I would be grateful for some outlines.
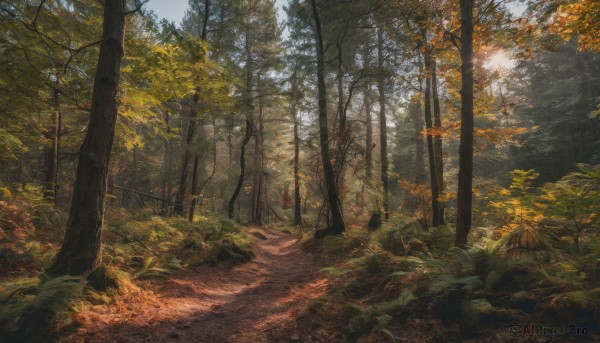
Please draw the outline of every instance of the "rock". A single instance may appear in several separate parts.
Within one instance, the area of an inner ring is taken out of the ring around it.
[[[172,332],[168,334],[168,337],[171,338],[175,339],[179,339],[180,337],[179,333],[175,332]]]
[[[262,240],[267,240],[267,237],[263,234],[257,231],[254,231],[250,232],[252,235]]]
[[[247,251],[243,250],[233,242],[227,240],[223,240],[216,256],[219,261],[229,261],[246,262],[251,260],[255,256],[251,251]]]
[[[369,231],[374,231],[380,229],[382,225],[382,214],[380,210],[373,212],[369,221],[368,226]]]
[[[291,341],[296,342],[300,341],[300,336],[297,334],[293,334],[290,338]]]

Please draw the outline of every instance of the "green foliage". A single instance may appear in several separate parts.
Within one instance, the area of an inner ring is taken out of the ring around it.
[[[19,136],[9,132],[5,128],[0,128],[0,160],[16,160],[18,155],[28,150],[23,142],[19,138]]]
[[[178,258],[171,254],[162,254],[158,256],[149,256],[145,258],[142,265],[140,270],[134,275],[134,279],[164,278],[165,278],[170,274],[178,271],[183,269],[185,267]]]
[[[338,258],[349,257],[359,255],[361,251],[368,247],[368,243],[370,238],[369,233],[361,230],[348,230],[345,234],[339,235],[326,236],[322,239],[318,239],[310,238],[302,242],[303,249],[310,252],[318,252],[330,258]]]
[[[579,172],[572,173],[564,177],[558,182],[546,184],[543,189],[544,194],[541,197],[547,206],[546,215],[552,217],[562,220],[567,228],[571,231],[573,237],[576,252],[579,253],[579,239],[581,234],[591,229],[596,229],[600,227],[600,218],[597,213],[600,213],[600,165],[595,166],[591,166],[583,164],[578,164]]]
[[[0,311],[0,331],[8,334],[8,341],[35,342],[47,341],[50,334],[55,328],[58,314],[67,311],[75,297],[81,294],[83,289],[83,283],[81,277],[61,276],[61,277],[46,279],[36,285],[29,280],[16,283],[9,289],[3,290],[1,297],[3,306]]]
[[[530,193],[534,180],[541,175],[533,170],[522,170],[516,169],[511,172],[512,182],[509,188],[514,196],[524,197]]]

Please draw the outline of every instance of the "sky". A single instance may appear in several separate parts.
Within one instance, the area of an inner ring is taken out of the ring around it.
[[[182,18],[183,18],[184,14],[188,7],[188,0],[150,0],[145,6],[146,10],[147,9],[153,10],[159,19],[165,18],[170,21],[174,21],[178,26]],[[276,0],[276,6],[278,7],[280,16],[279,21],[281,21],[281,17],[283,14],[282,10],[282,6],[287,3],[287,0]]]
[[[178,26],[188,7],[188,0],[151,0],[144,6],[148,9],[152,9],[159,19],[165,18],[170,21],[174,21]],[[525,7],[524,5],[520,4],[510,3],[508,6],[511,11],[516,14],[521,14]],[[283,5],[287,4],[287,0],[276,0],[276,5],[279,10],[279,21],[281,21],[284,15],[283,9]]]

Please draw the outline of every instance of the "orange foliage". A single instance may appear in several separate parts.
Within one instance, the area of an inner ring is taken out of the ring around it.
[[[528,130],[524,128],[513,128],[509,127],[505,128],[483,129],[475,128],[475,136],[482,138],[493,143],[498,143],[502,141],[508,140],[512,140],[513,136],[521,134]]]
[[[23,241],[30,237],[34,232],[35,228],[33,224],[27,207],[20,203],[18,207],[0,200],[0,243],[3,243],[19,241]]]

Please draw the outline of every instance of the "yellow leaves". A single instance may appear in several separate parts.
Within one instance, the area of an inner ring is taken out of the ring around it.
[[[440,127],[433,127],[430,129],[426,129],[421,132],[422,135],[425,136],[430,135],[434,137],[442,137],[447,136],[448,131],[446,128]]]
[[[443,194],[438,197],[438,201],[440,202],[444,202],[445,203],[449,201],[457,198],[457,192],[445,191]]]
[[[507,196],[510,195],[510,191],[504,188],[502,188],[499,192],[499,194],[503,196]]]
[[[475,136],[482,138],[493,143],[498,143],[502,141],[511,140],[513,139],[513,136],[521,134],[528,130],[524,128],[508,128],[495,128],[485,129],[475,128]]]
[[[9,188],[1,186],[0,187],[0,199],[5,199],[10,198],[12,194]]]
[[[559,6],[551,26],[554,31],[558,33],[566,40],[568,40],[575,36],[578,36],[579,50],[589,50],[595,52],[600,52],[600,37],[599,33],[600,11],[600,2],[596,0],[580,0],[576,3]]]

